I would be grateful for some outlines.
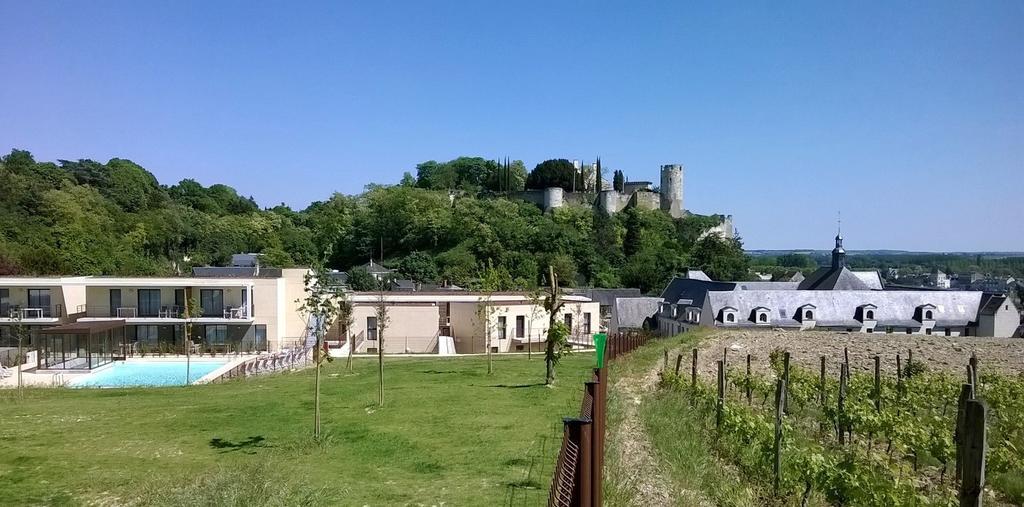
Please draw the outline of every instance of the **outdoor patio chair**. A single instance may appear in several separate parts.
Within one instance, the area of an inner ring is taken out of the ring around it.
[[[1,365],[0,366],[0,379],[7,378],[13,375],[12,371],[8,368]]]

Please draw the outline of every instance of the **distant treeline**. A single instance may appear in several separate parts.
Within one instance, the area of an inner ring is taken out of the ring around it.
[[[417,166],[417,176],[407,173],[399,185],[370,185],[359,195],[336,194],[298,211],[283,205],[263,209],[225,184],[206,187],[189,178],[171,186],[160,184],[151,173],[129,160],[36,162],[29,152],[14,150],[0,160],[0,274],[163,275],[188,272],[192,265],[224,264],[237,252],[262,252],[264,264],[276,266],[308,265],[328,254],[327,265],[344,271],[373,259],[399,270],[400,276],[422,282],[446,281],[461,285],[473,284],[485,270],[505,288],[536,287],[550,264],[564,285],[584,284],[602,287],[630,286],[658,292],[673,274],[689,266],[703,269],[717,279],[746,279],[750,262],[739,242],[701,234],[720,221],[715,217],[694,216],[676,220],[659,211],[630,210],[610,217],[589,207],[568,206],[546,214],[530,203],[504,197],[507,192],[523,189],[529,176],[520,162],[498,162],[466,157],[447,162],[426,162]],[[547,161],[532,181],[538,185],[548,185],[547,178],[562,178],[565,161]]]
[[[891,254],[865,254],[847,255],[847,265],[855,269],[877,269],[884,272],[889,268],[897,268],[901,275],[926,274],[938,269],[948,274],[980,273],[984,275],[1024,277],[1024,257],[995,257],[982,254],[914,254],[895,253]],[[752,269],[771,272],[768,268],[781,268],[777,271],[791,270],[810,271],[830,263],[830,253],[823,252],[811,254],[794,253],[778,255],[760,255],[752,257]]]

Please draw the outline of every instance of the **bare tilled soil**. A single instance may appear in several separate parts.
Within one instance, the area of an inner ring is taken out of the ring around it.
[[[802,367],[817,370],[820,364],[820,356],[826,356],[827,369],[833,374],[837,373],[846,347],[849,354],[851,370],[865,372],[873,370],[873,356],[881,356],[881,368],[887,373],[894,373],[896,368],[896,355],[900,354],[904,365],[911,350],[914,362],[924,362],[930,371],[963,372],[972,352],[978,356],[980,372],[997,371],[1004,374],[1017,375],[1024,374],[1024,339],[1002,338],[958,337],[894,334],[876,334],[808,331],[802,332],[765,329],[761,330],[722,330],[703,342],[698,352],[698,366],[701,377],[715,376],[716,362],[724,356],[731,367],[745,368],[746,354],[752,354],[752,370],[764,373],[769,369],[769,355],[775,349],[790,351],[792,363]],[[689,351],[684,351],[683,368],[688,372],[690,362]]]

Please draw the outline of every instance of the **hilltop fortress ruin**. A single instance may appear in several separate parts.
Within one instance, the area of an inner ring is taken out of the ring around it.
[[[660,186],[657,190],[650,181],[624,181],[622,187],[622,191],[615,190],[611,183],[602,179],[599,191],[596,180],[596,173],[591,169],[584,189],[575,192],[567,191],[560,187],[526,190],[518,193],[518,197],[535,204],[546,211],[561,207],[567,204],[578,205],[590,205],[610,215],[631,207],[647,210],[660,210],[675,218],[683,218],[691,213],[684,208],[684,167],[680,164],[661,165],[660,174]],[[715,215],[721,218],[719,225],[711,229],[708,233],[715,233],[724,238],[734,238],[735,234],[732,215]]]

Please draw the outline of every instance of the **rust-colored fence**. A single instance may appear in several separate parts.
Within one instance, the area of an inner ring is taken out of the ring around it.
[[[595,368],[592,379],[584,383],[584,392],[578,417],[563,418],[563,437],[552,477],[548,505],[562,507],[587,507],[600,506],[602,502],[602,485],[605,450],[607,394],[607,362],[631,351],[649,341],[650,335],[635,333],[608,336],[605,350],[605,367]]]

